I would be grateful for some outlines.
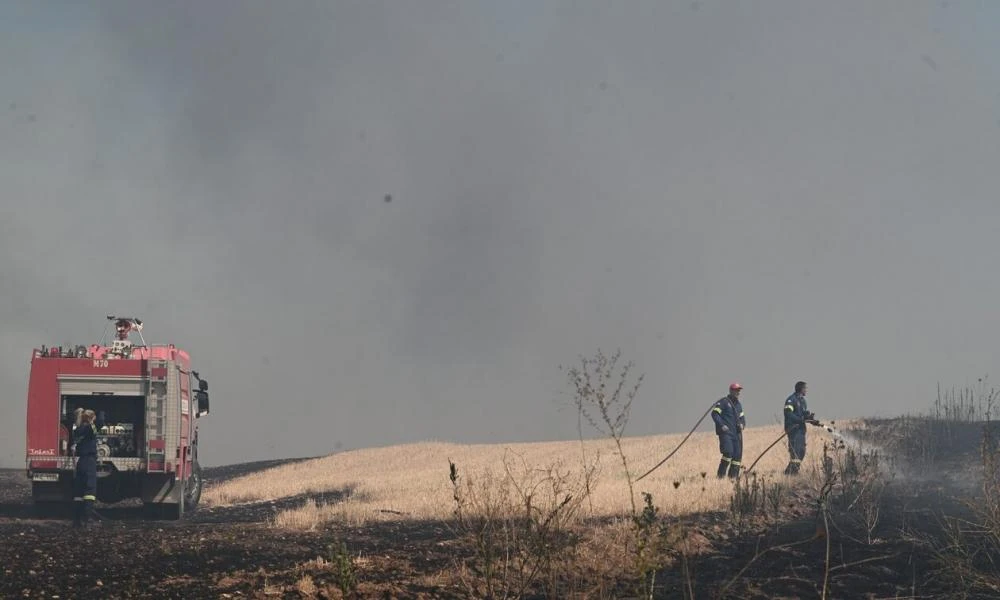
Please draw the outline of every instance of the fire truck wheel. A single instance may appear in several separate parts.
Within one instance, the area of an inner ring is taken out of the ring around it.
[[[106,504],[114,504],[123,500],[124,496],[121,491],[121,481],[117,473],[113,473],[106,477],[99,483],[97,491],[97,500]]]
[[[186,485],[184,501],[185,507],[185,511],[193,511],[198,505],[203,486],[203,482],[200,467],[197,461],[192,462],[192,471]]]

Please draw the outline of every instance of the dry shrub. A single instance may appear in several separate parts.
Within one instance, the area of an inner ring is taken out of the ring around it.
[[[762,520],[768,520],[772,523],[776,523],[779,518],[788,486],[785,482],[776,475],[769,478],[754,471],[748,475],[738,478],[733,487],[729,505],[730,517],[738,535],[743,535]]]
[[[1000,594],[1000,491],[1000,444],[996,423],[988,422],[983,427],[981,448],[982,470],[982,484],[980,492],[965,502],[971,514],[971,518],[946,517],[943,522],[944,533],[933,545],[937,567],[936,574],[954,586],[955,597],[995,597]]]
[[[296,591],[304,598],[312,599],[316,597],[319,591],[311,576],[307,574],[302,576],[296,583],[295,586]]]
[[[574,529],[583,503],[587,496],[588,476],[554,464],[542,469],[533,468],[520,457],[507,456],[504,461],[504,469],[500,474],[487,470],[470,477],[461,475],[455,463],[450,463],[449,478],[452,484],[455,533],[472,541],[474,555],[460,564],[461,579],[470,593],[477,597],[520,597],[538,583],[552,596],[558,596],[560,577],[569,569],[581,539]]]
[[[328,507],[321,507],[312,499],[307,499],[301,507],[282,511],[275,516],[272,522],[278,527],[301,530],[315,530],[323,521],[321,517],[321,511]]]
[[[274,526],[279,528],[303,531],[315,531],[321,529],[324,524],[335,521],[343,524],[354,525],[362,525],[382,517],[376,510],[365,504],[348,499],[341,502],[327,503],[319,502],[312,498],[306,498],[300,507],[287,509],[277,512],[270,522]]]

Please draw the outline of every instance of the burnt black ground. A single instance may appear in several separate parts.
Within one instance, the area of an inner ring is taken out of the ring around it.
[[[854,432],[846,438],[871,448],[876,444],[892,478],[884,499],[878,523],[871,541],[855,510],[849,514],[834,507],[824,535],[816,536],[820,524],[816,493],[801,489],[785,502],[785,519],[777,526],[760,527],[756,533],[715,545],[714,552],[693,561],[696,597],[714,597],[725,584],[740,574],[726,597],[756,599],[821,598],[824,577],[828,579],[826,598],[864,599],[899,598],[998,598],[997,592],[963,591],[955,587],[954,573],[940,564],[937,551],[946,543],[943,525],[955,519],[977,522],[975,507],[981,500],[982,461],[979,453],[983,427],[982,423],[955,423],[923,429],[928,440],[899,439],[893,419],[870,423],[866,433]],[[666,597],[683,597],[679,591],[685,580],[676,571],[660,574]],[[926,447],[934,451],[914,451]]]
[[[827,598],[944,598],[951,585],[939,577],[929,540],[941,540],[940,521],[943,516],[969,516],[969,512],[944,490],[931,484],[901,486],[886,496],[886,510],[870,544],[863,526],[844,514],[834,515],[828,523],[825,535],[816,536],[821,523],[815,514],[815,495],[799,492],[787,504],[802,506],[802,517],[789,520],[777,526],[763,527],[753,534],[715,546],[715,552],[693,560],[695,587],[708,597],[714,597],[726,583],[740,575],[729,589],[728,598],[767,599],[819,598],[829,563]],[[661,574],[664,588],[678,590],[685,580],[675,571]],[[678,591],[663,596],[683,598]]]
[[[334,558],[330,546],[345,542],[352,555],[364,557],[358,569],[361,597],[467,597],[461,589],[429,576],[452,565],[464,547],[445,523],[379,523],[361,528],[334,523],[317,532],[291,533],[272,528],[267,522],[278,510],[299,505],[306,497],[208,511],[203,506],[180,522],[145,520],[136,506],[100,509],[106,519],[99,529],[73,531],[68,519],[32,519],[29,484],[23,470],[0,470],[0,598],[303,598],[294,585],[306,571],[300,566],[318,556]],[[941,515],[969,515],[960,497],[975,491],[975,444],[967,448],[939,450],[933,469],[901,461],[874,542],[868,543],[857,523],[839,514],[825,537],[814,539],[817,525],[814,495],[802,488],[784,500],[779,524],[769,523],[740,538],[729,517],[723,514],[700,515],[685,522],[700,535],[704,552],[691,558],[692,584],[697,598],[711,598],[762,549],[797,542],[796,547],[769,550],[744,571],[729,590],[729,598],[819,598],[824,575],[829,540],[829,598],[945,598],[953,588],[936,574],[933,553],[926,540],[938,536]],[[284,460],[204,469],[206,485],[286,462]],[[658,598],[682,598],[685,578],[678,568],[658,573]],[[333,591],[316,597],[335,597],[336,570],[309,570],[317,587]],[[352,492],[342,489],[320,499],[329,503]],[[955,438],[967,442],[976,428]]]
[[[296,566],[320,556],[331,559],[330,545],[348,539],[353,553],[378,554],[382,563],[393,565],[382,575],[374,571],[368,583],[379,583],[383,589],[406,588],[404,596],[434,589],[402,581],[410,563],[444,566],[450,559],[449,551],[436,543],[448,534],[445,529],[431,524],[397,525],[388,523],[362,529],[332,526],[320,532],[290,533],[273,529],[267,522],[278,510],[300,505],[305,498],[218,509],[200,508],[181,521],[145,520],[137,506],[99,508],[105,518],[100,527],[74,531],[68,519],[35,519],[30,509],[30,485],[23,470],[0,470],[0,598],[255,598],[302,598],[292,587],[301,574]],[[206,483],[274,466],[278,461],[205,470]],[[335,585],[321,574],[313,578],[318,587]],[[337,500],[334,492],[315,499],[328,502]],[[427,597],[448,595],[446,589]]]

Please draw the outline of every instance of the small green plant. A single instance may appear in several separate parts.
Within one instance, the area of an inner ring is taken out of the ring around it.
[[[662,539],[657,527],[659,523],[659,509],[653,505],[652,496],[649,492],[643,492],[644,509],[637,515],[632,515],[632,521],[636,536],[636,570],[639,577],[640,592],[644,598],[652,598],[655,585],[656,570],[660,567],[658,561],[659,554],[658,542]]]
[[[357,581],[353,562],[345,544],[342,540],[339,544],[328,544],[327,549],[334,571],[335,584],[345,596],[352,593],[357,589]]]

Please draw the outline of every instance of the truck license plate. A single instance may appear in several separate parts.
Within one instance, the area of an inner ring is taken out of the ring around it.
[[[59,475],[56,473],[34,473],[32,477],[32,481],[42,481],[53,482],[59,480]]]

